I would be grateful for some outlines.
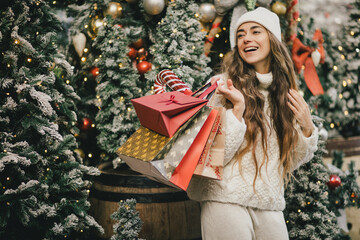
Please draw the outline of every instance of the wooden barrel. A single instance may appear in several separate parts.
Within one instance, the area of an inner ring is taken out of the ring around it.
[[[200,220],[200,208],[199,203],[189,200],[185,192],[151,180],[140,174],[130,170],[125,164],[120,168],[112,170],[111,163],[104,163],[99,166],[101,173],[95,180],[90,193],[90,198],[91,206],[90,213],[104,229],[105,233],[101,238],[108,239],[113,235],[113,224],[115,223],[109,216],[119,208],[119,201],[133,198],[137,200],[136,209],[140,212],[140,217],[143,222],[142,230],[140,232],[139,237],[147,240],[156,239],[201,239]]]

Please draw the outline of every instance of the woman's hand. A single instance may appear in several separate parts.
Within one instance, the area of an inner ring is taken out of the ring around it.
[[[238,118],[240,122],[241,121],[245,110],[245,100],[243,95],[239,90],[235,88],[231,79],[227,79],[227,89],[224,85],[224,83],[220,83],[216,91],[218,95],[219,94],[230,101],[233,105],[233,110],[232,110],[236,118]],[[214,84],[216,81],[220,80],[220,77],[216,77],[211,79],[211,83]]]
[[[288,93],[288,105],[294,114],[295,118],[299,124],[302,130],[303,134],[307,137],[311,136],[312,132],[314,128],[312,121],[310,112],[309,108],[307,104],[301,95],[296,91],[292,89],[290,89]]]

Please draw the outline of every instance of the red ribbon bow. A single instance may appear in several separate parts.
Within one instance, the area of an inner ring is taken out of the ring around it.
[[[301,41],[297,38],[294,39],[292,50],[292,56],[297,72],[300,73],[303,65],[305,66],[304,71],[304,77],[306,84],[308,88],[314,96],[324,94],[323,88],[318,77],[314,63],[311,57],[311,53],[316,50],[312,48],[301,43]],[[323,42],[324,42],[321,30],[317,29],[314,34],[313,40],[318,41],[318,50],[321,56],[320,61],[322,65],[325,61],[325,52],[323,46]]]
[[[177,99],[176,101],[175,99],[175,95],[170,95],[170,101],[169,99],[170,103],[169,101],[166,105],[170,105],[172,103],[178,103]]]

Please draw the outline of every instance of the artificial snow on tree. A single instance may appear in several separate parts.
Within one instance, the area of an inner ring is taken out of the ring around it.
[[[111,218],[117,222],[113,225],[114,233],[110,240],[132,240],[137,239],[140,231],[142,227],[142,222],[139,216],[139,212],[136,209],[136,199],[128,199],[124,201],[122,199],[119,203],[119,209],[111,215]]]
[[[327,184],[329,177],[329,172],[322,160],[322,157],[325,151],[325,143],[323,139],[319,138],[318,149],[315,153],[313,159],[309,162],[303,165],[293,173],[294,178],[287,186],[285,191],[286,209],[284,210],[284,214],[289,234],[289,238],[294,240],[305,239],[342,239],[342,234],[338,225],[335,213],[331,211],[329,197],[329,190]],[[315,117],[314,121],[317,126],[321,125],[321,119]]]
[[[165,16],[161,19],[149,22],[149,38],[153,44],[149,47],[151,56],[153,56],[152,63],[156,70],[151,71],[145,75],[146,79],[151,80],[148,86],[152,86],[157,74],[164,69],[170,69],[183,81],[193,87],[195,90],[205,82],[211,73],[211,69],[207,65],[210,60],[204,53],[204,42],[206,33],[201,31],[201,26],[199,20],[194,16],[198,11],[198,5],[192,1],[179,0],[175,1],[170,1],[167,7]]]
[[[73,134],[77,134],[75,100],[80,99],[69,84],[69,80],[72,73],[71,67],[58,52],[56,41],[56,33],[62,29],[60,23],[55,17],[47,3],[41,0],[15,0],[5,2],[1,10],[0,31],[0,47],[1,51],[0,78],[0,192],[0,239],[7,239],[86,239],[92,230],[103,232],[101,227],[88,213],[89,205],[88,196],[91,183],[89,177],[100,174],[97,169],[84,166],[81,159],[74,151],[77,145]]]
[[[99,50],[102,56],[96,64],[100,70],[97,80],[99,82],[96,88],[97,105],[99,110],[96,116],[97,127],[99,131],[97,138],[98,143],[103,152],[105,153],[104,160],[114,160],[117,156],[116,151],[139,126],[136,113],[132,105],[130,100],[142,96],[142,90],[138,72],[133,66],[132,59],[127,56],[129,49],[129,45],[141,37],[142,31],[142,27],[133,22],[117,21],[107,19],[106,24],[103,29],[99,31],[97,38],[93,41],[93,47]],[[131,10],[124,9],[123,13],[124,19],[134,17],[127,12]],[[122,27],[118,25],[120,23]]]

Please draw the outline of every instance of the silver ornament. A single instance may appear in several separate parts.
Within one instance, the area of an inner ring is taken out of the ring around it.
[[[164,9],[165,5],[165,0],[144,0],[143,3],[145,12],[150,15],[157,15],[161,13]]]
[[[199,9],[200,21],[203,22],[213,22],[216,16],[216,10],[214,5],[210,3],[204,3],[200,5]]]
[[[319,133],[318,133],[322,140],[326,141],[328,138],[328,131],[324,128],[323,128],[319,130]]]

